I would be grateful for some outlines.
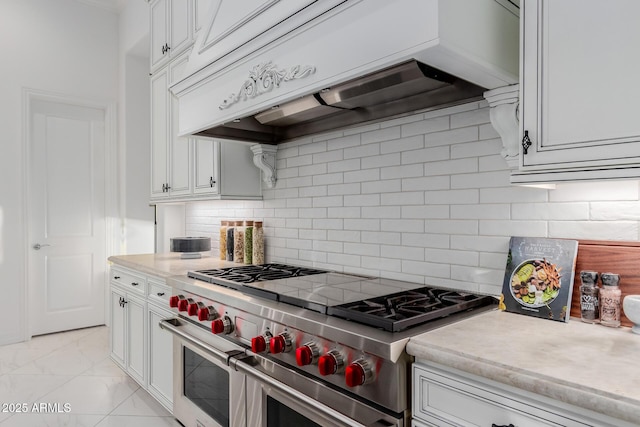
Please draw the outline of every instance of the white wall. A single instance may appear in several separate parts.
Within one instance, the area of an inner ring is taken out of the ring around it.
[[[301,140],[280,145],[277,153],[278,181],[275,190],[264,190],[264,200],[259,202],[202,202],[188,204],[186,212],[186,235],[211,235],[213,250],[217,254],[219,220],[241,218],[264,220],[267,260],[310,265],[498,295],[501,289],[509,237],[513,235],[584,239],[639,240],[640,186],[638,181],[559,184],[555,190],[511,186],[505,162],[500,155],[501,143],[489,122],[489,112],[485,102],[474,103]]]
[[[25,256],[29,242],[23,241],[24,223],[23,172],[22,88],[29,88],[84,98],[116,101],[118,90],[118,23],[116,14],[72,0],[3,0],[0,4],[0,54],[2,58],[0,69],[0,147],[0,258],[0,283],[2,290],[0,301],[0,343],[22,340],[25,325],[20,316],[25,285]]]
[[[155,215],[153,207],[149,205],[150,185],[150,99],[149,76],[149,6],[145,0],[128,0],[120,14],[119,25],[120,100],[119,129],[120,164],[119,177],[121,232],[120,237],[119,254],[148,253],[154,252]]]

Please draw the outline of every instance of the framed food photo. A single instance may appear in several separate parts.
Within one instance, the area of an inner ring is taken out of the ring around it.
[[[574,240],[522,237],[511,237],[501,297],[499,307],[506,311],[559,321],[567,322],[569,318],[578,246],[578,242]]]

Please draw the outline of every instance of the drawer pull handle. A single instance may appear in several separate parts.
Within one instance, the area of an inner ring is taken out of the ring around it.
[[[492,424],[492,427],[516,427],[513,424],[505,425],[500,426],[496,424]]]
[[[159,292],[156,294],[160,297],[164,296],[166,294],[163,292]]]
[[[118,280],[122,277],[119,276],[114,276],[114,280]]]
[[[133,286],[137,286],[140,284],[137,282],[131,282],[131,285]]]

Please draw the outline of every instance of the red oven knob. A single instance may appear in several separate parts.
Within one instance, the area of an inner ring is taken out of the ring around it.
[[[251,348],[254,353],[261,353],[267,350],[269,346],[270,341],[272,338],[272,334],[268,331],[263,335],[257,336],[251,339]]]
[[[185,299],[185,297],[181,295],[174,295],[169,298],[169,303],[170,307],[175,308],[177,308],[179,304],[179,301]]]
[[[223,318],[219,318],[212,321],[211,329],[214,334],[230,334],[233,330],[233,324],[231,320],[228,316],[224,316]]]
[[[359,359],[349,364],[345,369],[345,379],[347,387],[354,387],[362,385],[371,382],[373,378],[373,371],[370,366],[370,365],[366,359]]]
[[[217,316],[217,314],[213,306],[201,306],[198,310],[198,320],[203,321],[214,320]]]
[[[197,303],[193,302],[193,303],[188,304],[187,310],[187,314],[190,316],[194,316],[197,315],[199,307],[199,304],[203,304],[201,303]]]
[[[292,347],[292,340],[290,336],[287,332],[284,332],[272,338],[269,342],[270,353],[275,354],[286,352],[290,351]]]
[[[319,357],[318,361],[318,365],[319,373],[324,376],[330,375],[338,373],[341,369],[344,363],[343,356],[339,351],[335,350],[331,350],[326,354]]]
[[[183,311],[187,311],[188,309],[189,304],[190,304],[194,303],[193,299],[189,298],[187,299],[180,299],[178,303],[178,310],[182,312]]]
[[[298,366],[304,366],[312,364],[316,362],[318,358],[319,354],[319,350],[315,343],[309,342],[304,344],[300,347],[296,349],[296,361]]]

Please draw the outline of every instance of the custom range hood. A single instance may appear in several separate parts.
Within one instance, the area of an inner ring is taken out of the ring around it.
[[[178,99],[178,135],[199,135],[264,144],[275,144],[300,137],[427,109],[433,109],[481,97],[484,91],[516,83],[518,79],[518,54],[519,21],[517,11],[510,0],[343,0],[258,0],[250,2],[218,0],[212,2],[208,25],[202,28],[180,76],[174,79],[170,89]]]
[[[486,89],[463,80],[414,60],[412,60],[293,100],[270,108],[255,115],[242,118],[199,132],[198,135],[228,139],[273,144],[303,136],[397,115],[436,106],[449,105],[480,97]]]

